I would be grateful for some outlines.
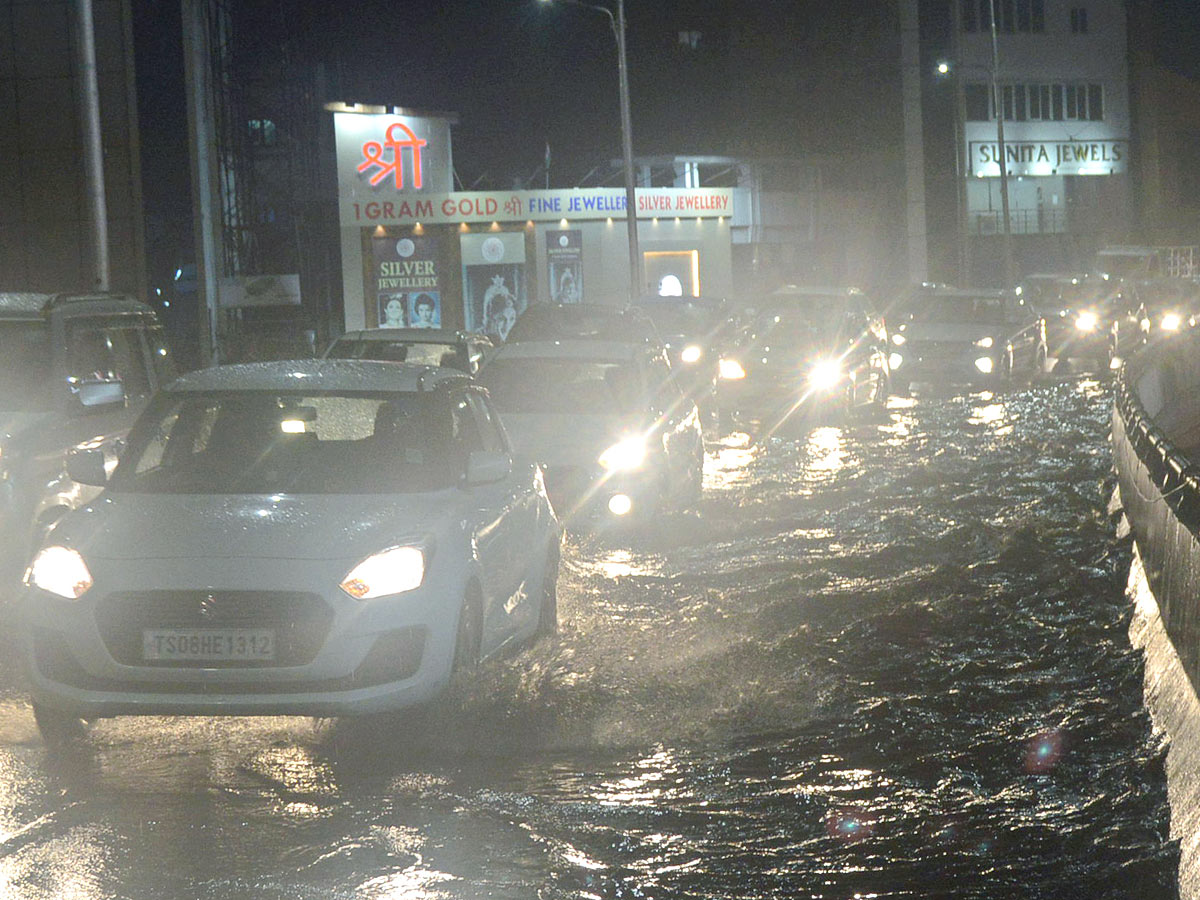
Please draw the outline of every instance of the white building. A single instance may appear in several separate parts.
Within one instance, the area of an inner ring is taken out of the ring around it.
[[[1035,242],[1024,236],[1058,234],[1059,258],[1084,258],[1095,245],[1125,239],[1130,225],[1131,118],[1129,100],[1125,3],[1120,0],[954,0],[958,59],[950,64],[959,81],[960,158],[965,164],[967,230],[978,253],[995,249],[978,238],[1003,232],[994,77],[999,89],[1008,179],[1011,232],[1017,236],[1017,259],[1044,258],[1045,240]],[[995,9],[997,45],[993,48],[991,10]]]

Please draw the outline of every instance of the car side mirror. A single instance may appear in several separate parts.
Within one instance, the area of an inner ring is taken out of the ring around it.
[[[72,449],[67,452],[65,463],[67,473],[71,479],[82,484],[94,486],[103,486],[107,484],[108,478],[105,466],[105,453],[99,449]]]
[[[75,393],[79,403],[86,411],[100,411],[125,404],[126,398],[123,382],[119,379],[111,380],[84,380],[78,383]]]
[[[499,451],[472,451],[468,459],[465,479],[468,486],[473,486],[489,484],[504,480],[512,471],[512,460],[506,453]]]

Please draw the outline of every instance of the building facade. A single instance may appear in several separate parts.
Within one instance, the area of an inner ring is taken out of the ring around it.
[[[999,283],[1003,279],[1005,219],[1001,175],[1001,138],[1008,197],[1008,229],[1018,272],[1084,269],[1098,246],[1129,241],[1135,216],[1131,185],[1134,168],[1126,12],[1124,0],[950,0],[925,9],[929,29],[923,57],[929,76],[925,122],[931,124],[928,135],[927,168],[935,172],[953,162],[953,196],[942,179],[940,196],[931,197],[932,217],[943,224],[940,246],[931,250],[933,271],[947,280]],[[954,149],[951,161],[944,150],[948,141]]]

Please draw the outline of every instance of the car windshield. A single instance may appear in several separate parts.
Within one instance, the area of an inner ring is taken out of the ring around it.
[[[7,411],[22,411],[43,409],[49,401],[50,377],[46,325],[41,322],[0,320],[0,409]]]
[[[760,310],[755,317],[756,332],[776,343],[801,344],[835,337],[850,311],[842,297],[821,297],[804,297],[795,302],[791,300],[785,305],[770,305]]]
[[[677,302],[659,301],[638,306],[651,320],[660,334],[666,336],[704,337],[718,328],[722,323],[723,318],[719,307],[682,301]]]
[[[442,395],[411,392],[325,392],[308,394],[254,391],[166,392],[158,395],[136,424],[110,484],[113,492],[258,494],[267,493],[396,493],[432,490],[451,485],[466,456],[454,433],[457,423]]]
[[[488,389],[495,404],[504,413],[532,413],[625,414],[639,407],[644,392],[638,369],[629,361],[564,358],[501,358],[494,360],[481,371],[478,380]]]
[[[460,357],[460,348],[456,344],[448,342],[429,342],[347,339],[338,339],[327,353],[327,358],[407,362],[438,366],[454,364]]]
[[[1005,306],[1003,298],[982,296],[940,297],[918,298],[909,309],[913,322],[934,323],[962,323],[995,325],[1005,323]]]

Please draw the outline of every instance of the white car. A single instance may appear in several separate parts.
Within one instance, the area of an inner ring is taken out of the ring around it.
[[[501,345],[485,363],[476,380],[488,389],[515,438],[518,453],[542,463],[551,500],[564,519],[579,513],[651,515],[667,504],[683,505],[697,501],[701,496],[704,449],[698,410],[676,382],[661,344],[587,339],[526,341]]]
[[[86,718],[131,714],[284,714],[336,716],[392,711],[431,700],[446,688],[456,670],[470,670],[484,657],[557,628],[556,586],[561,532],[535,464],[514,464],[507,436],[485,391],[454,370],[409,364],[308,360],[217,367],[184,375],[158,394],[137,421],[105,491],[87,507],[67,514],[46,538],[27,569],[21,603],[35,716],[48,742],[76,737]],[[67,461],[72,477],[83,483],[106,483],[102,455],[80,450]]]

